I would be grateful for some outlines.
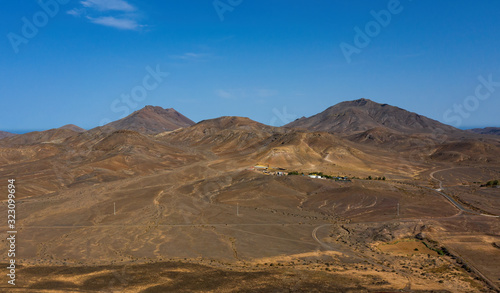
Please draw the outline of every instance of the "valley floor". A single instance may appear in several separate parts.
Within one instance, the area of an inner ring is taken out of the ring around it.
[[[491,245],[499,242],[499,219],[461,211],[433,189],[406,182],[354,180],[350,182],[338,182],[298,176],[267,176],[243,169],[223,173],[199,165],[184,169],[182,173],[167,171],[137,178],[71,188],[57,193],[21,200],[18,205],[19,221],[17,286],[11,288],[4,273],[0,278],[0,290],[7,292],[91,292],[95,291],[122,292],[336,292],[390,292],[400,290],[415,292],[486,292],[500,285],[498,277],[499,249]],[[0,253],[7,255],[5,248]]]

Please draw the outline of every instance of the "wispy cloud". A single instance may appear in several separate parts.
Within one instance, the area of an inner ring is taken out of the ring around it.
[[[137,9],[135,7],[123,0],[86,0],[80,2],[84,7],[98,9],[96,10],[103,11],[123,11],[127,12],[134,11]]]
[[[124,0],[85,0],[79,2],[80,6],[67,11],[66,13],[75,17],[85,16],[85,18],[92,23],[105,26],[123,30],[136,30],[139,28],[145,26],[138,23],[137,8]]]
[[[78,17],[86,13],[85,9],[73,8],[75,9],[68,10],[66,13],[73,16]]]
[[[229,90],[219,89],[215,91],[215,93],[218,97],[226,99],[232,99],[236,97],[234,90]]]
[[[110,16],[106,16],[108,17],[96,17],[98,18],[87,17],[92,23],[112,27],[119,29],[128,30],[133,30],[138,29],[139,25],[136,21],[132,19],[121,18],[117,18]]]
[[[210,56],[210,54],[202,53],[196,53],[189,52],[179,55],[172,55],[168,56],[172,59],[181,60],[198,60],[206,58]]]

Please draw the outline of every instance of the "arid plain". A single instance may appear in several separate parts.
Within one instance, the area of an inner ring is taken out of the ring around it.
[[[16,179],[17,263],[17,287],[8,287],[5,273],[0,278],[0,291],[17,292],[402,292],[496,292],[500,286],[500,189],[485,183],[500,179],[500,136],[464,131],[389,105],[362,99],[338,104],[315,116],[299,119],[283,127],[272,127],[241,117],[222,117],[195,123],[174,110],[149,106],[109,125],[86,131],[75,126],[6,137],[0,140],[0,180],[5,183],[12,178]],[[7,262],[7,241],[3,238],[0,253]],[[311,172],[324,178],[311,178]],[[7,215],[5,203],[0,212]]]

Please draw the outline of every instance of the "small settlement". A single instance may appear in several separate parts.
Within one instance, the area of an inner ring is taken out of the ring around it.
[[[332,176],[326,175],[321,172],[313,172],[308,174],[300,173],[296,171],[287,171],[286,169],[279,167],[272,167],[268,165],[258,164],[248,169],[255,171],[260,172],[266,175],[281,176],[289,176],[293,175],[304,176],[308,176],[309,178],[320,179],[326,179],[338,181],[345,181],[349,182],[352,180],[348,177],[344,176]]]
[[[287,176],[288,174],[288,172],[286,172],[286,169],[278,167],[272,167],[261,165],[255,165],[255,166],[250,168],[250,170],[253,170],[261,172],[267,175],[282,176]]]

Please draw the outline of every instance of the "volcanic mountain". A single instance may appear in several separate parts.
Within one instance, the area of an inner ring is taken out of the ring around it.
[[[303,117],[285,125],[285,127],[305,129],[311,131],[324,131],[334,133],[340,133],[344,135],[350,135],[377,128],[379,132],[383,130],[394,133],[414,134],[415,133],[453,133],[462,132],[461,130],[406,110],[386,104],[380,104],[367,99],[361,99],[357,100],[343,102],[333,106],[318,114],[307,118]]]
[[[258,133],[263,132],[268,133],[272,133],[276,131],[280,131],[280,129],[275,127],[265,125],[245,117],[229,116],[224,116],[219,118],[204,120],[190,127],[178,130],[179,131],[174,132],[176,137],[182,140],[189,140],[196,142],[199,140],[208,136],[220,135],[221,133],[228,132],[238,131],[252,133]]]
[[[265,125],[245,117],[227,116],[212,119],[204,120],[190,127],[180,129],[176,131],[163,133],[158,135],[162,140],[166,140],[173,143],[186,143],[193,147],[197,146],[202,147],[210,147],[212,151],[217,153],[222,152],[239,152],[243,149],[247,148],[252,145],[260,142],[269,137],[275,133],[283,133],[285,129]]]
[[[484,128],[477,128],[468,130],[468,131],[480,134],[496,135],[500,135],[500,127],[488,127]]]
[[[142,109],[137,111],[122,119],[110,123],[102,127],[106,130],[114,131],[115,130],[131,130],[146,134],[157,134],[162,132],[174,130],[180,128],[187,127],[195,124],[194,122],[172,108],[166,109],[156,106],[147,106]]]

